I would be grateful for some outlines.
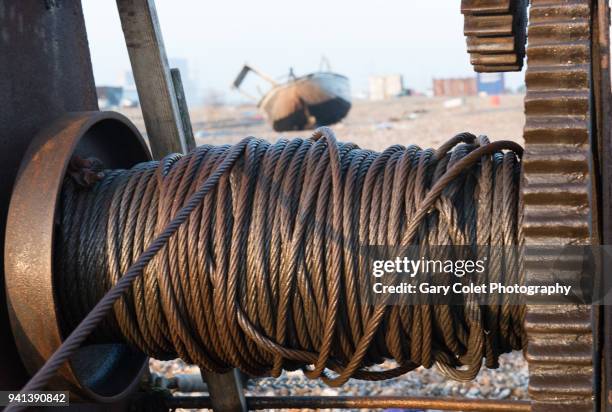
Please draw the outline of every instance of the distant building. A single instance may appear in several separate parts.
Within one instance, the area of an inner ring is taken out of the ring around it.
[[[369,94],[370,100],[382,100],[407,94],[407,92],[403,84],[403,78],[401,74],[391,74],[393,75],[373,76],[369,76]]]
[[[478,93],[483,93],[489,95],[497,95],[505,93],[505,84],[504,73],[477,73],[477,87]]]
[[[433,79],[433,90],[434,96],[456,97],[477,95],[477,85],[476,78],[472,77],[467,78],[457,78]]]

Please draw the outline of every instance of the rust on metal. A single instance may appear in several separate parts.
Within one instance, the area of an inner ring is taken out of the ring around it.
[[[21,159],[31,140],[42,127],[68,110],[97,110],[97,102],[81,3],[76,0],[65,0],[53,3],[39,0],[0,1],[0,57],[0,162],[2,169],[0,176],[0,249],[3,250],[5,223],[11,192]],[[27,381],[27,373],[19,357],[10,328],[6,306],[3,299],[0,305],[0,363],[0,390],[16,390]],[[4,297],[4,256],[0,252],[0,289]]]
[[[503,14],[499,15],[465,15],[464,32],[465,36],[479,36],[483,37],[506,36],[510,36],[513,34],[512,27],[513,16],[510,14]]]
[[[526,123],[524,130],[525,147],[523,192],[525,205],[523,226],[527,245],[560,245],[597,243],[596,200],[593,190],[593,170],[591,138],[591,36],[590,25],[591,13],[590,0],[570,1],[531,0],[527,53],[528,65],[526,76],[527,94],[525,100]],[[529,305],[525,326],[529,338],[527,351],[530,373],[529,391],[533,411],[566,410],[570,408],[574,411],[590,411],[594,409],[595,383],[594,346],[592,312],[591,306],[571,306]],[[539,269],[536,260],[525,259],[525,268],[528,281],[535,281],[546,274]]]
[[[524,170],[525,232],[528,244],[589,244],[599,242],[594,152],[600,145],[606,149],[606,138],[593,139],[593,130],[609,130],[609,119],[593,118],[593,104],[602,104],[601,97],[593,96],[592,83],[601,85],[593,70],[593,1],[531,0],[527,81]],[[38,140],[28,153],[12,198],[6,246],[6,278],[12,329],[27,368],[33,372],[62,340],[53,285],[53,230],[57,197],[72,154],[95,155],[111,167],[127,167],[149,156],[134,127],[117,114],[82,113],[64,117],[38,136]],[[290,408],[428,408],[444,410],[497,411],[592,410],[596,408],[598,380],[593,308],[589,306],[548,306],[530,305],[525,326],[529,336],[527,355],[530,366],[530,401],[496,401],[465,399],[439,399],[408,397],[248,397],[245,401],[249,409]],[[63,45],[60,56],[37,55],[41,46],[18,32],[13,15],[0,6],[0,21],[18,39],[0,40],[1,53],[11,63],[0,70],[1,78],[14,80],[17,72],[27,66],[24,81],[40,78],[42,83],[30,91],[20,88],[18,95],[0,93],[8,110],[0,115],[0,160],[5,160],[7,174],[0,183],[0,212],[4,213],[18,164],[29,140],[45,124],[67,110],[95,107],[95,93],[79,1],[64,1],[45,8],[44,3],[24,0],[17,12],[51,21],[61,15],[65,23],[47,34]],[[520,0],[462,0],[462,11],[465,15],[465,33],[472,64],[478,72],[521,70],[523,57],[525,2]],[[118,398],[133,388],[144,364],[142,355],[109,348],[96,348],[91,345],[62,372],[60,385],[98,400]],[[84,373],[101,370],[101,364],[83,366],[85,359],[98,359],[104,354],[116,357],[110,361],[119,373],[108,375],[98,387],[84,387]],[[215,403],[208,397],[174,397],[165,400],[167,407],[211,407]],[[135,135],[131,149],[116,153],[117,139]],[[528,258],[525,263],[528,279],[536,280],[543,275]],[[0,347],[5,356],[16,351],[10,336]],[[21,43],[35,51],[24,62],[23,51],[13,45]],[[34,116],[24,122],[23,113],[33,105]],[[77,30],[65,22],[72,13]],[[33,97],[41,95],[49,98],[36,103]],[[0,328],[7,317],[0,311]],[[6,360],[20,368],[15,357]],[[3,231],[3,216],[0,216],[0,235]],[[130,365],[117,365],[127,359]],[[56,83],[44,84],[51,78]]]
[[[610,71],[610,6],[608,0],[598,0],[594,3],[593,38],[593,77],[595,104],[598,162],[601,179],[599,195],[601,200],[601,211],[608,211],[612,209],[612,102]],[[599,334],[603,344],[594,355],[602,359],[601,388],[600,402],[602,411],[612,412],[612,306],[602,306],[598,314],[601,320],[601,330]],[[605,245],[612,245],[612,213],[601,213],[600,217],[601,225],[601,243]],[[610,290],[612,280],[608,275],[601,279],[603,290]]]
[[[496,13],[507,13],[510,9],[510,4],[511,0],[462,0],[461,5],[461,12],[465,14],[480,14],[487,13],[485,14]]]
[[[34,373],[57,348],[63,339],[57,308],[62,303],[57,301],[54,284],[53,248],[57,203],[64,178],[73,155],[98,159],[110,168],[126,168],[150,158],[147,148],[135,127],[123,116],[110,112],[78,112],[65,115],[38,134],[25,154],[11,199],[7,222],[5,253],[5,274],[7,301],[11,326],[21,358],[30,373]],[[71,359],[70,364],[63,367],[57,381],[50,386],[64,390],[69,389],[78,396],[99,401],[117,400],[137,387],[139,375],[147,365],[145,356],[120,344],[112,345],[85,345]]]
[[[515,412],[524,411],[530,411],[530,401],[461,399],[455,398],[439,398],[396,396],[274,396],[272,397],[246,397],[246,402],[249,410],[288,409],[301,409],[342,408],[346,409],[363,408],[420,408],[449,411]],[[212,400],[206,396],[175,396],[164,399],[166,406],[171,409],[178,408],[194,409],[207,408],[212,408]]]
[[[526,0],[462,0],[461,11],[464,15],[464,35],[466,36],[467,50],[470,55],[470,61],[476,72],[490,72],[521,71],[524,59],[526,39],[525,35],[527,21],[526,16]]]

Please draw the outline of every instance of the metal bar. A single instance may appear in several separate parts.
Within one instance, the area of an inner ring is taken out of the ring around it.
[[[185,153],[187,148],[179,110],[167,60],[165,49],[153,0],[117,0],[120,18],[135,80],[150,145],[154,158],[158,159],[170,153]]]
[[[440,399],[424,397],[380,396],[277,396],[272,397],[246,397],[246,403],[249,410],[292,408],[306,408],[311,409],[334,408],[419,408],[452,411],[484,411],[491,412],[522,411],[526,412],[531,410],[530,402],[519,400],[490,400],[468,399],[456,399],[452,398]],[[168,408],[209,408],[214,407],[210,398],[205,396],[176,396],[167,398],[165,402]]]
[[[238,369],[234,369],[228,373],[220,374],[202,371],[202,375],[207,384],[210,397],[205,397],[210,400],[210,404],[207,408],[212,408],[214,412],[246,412],[248,409]]]
[[[97,110],[97,99],[83,14],[80,0],[51,1],[31,0],[0,2],[0,84],[0,162],[2,166],[0,177],[0,261],[0,352],[0,390],[17,390],[27,382],[28,375],[18,353],[9,323],[4,281],[4,246],[6,218],[10,199],[18,169],[25,151],[40,129],[68,111]]]
[[[593,16],[593,77],[595,104],[595,113],[597,140],[597,148],[593,156],[599,165],[600,179],[599,191],[601,211],[599,218],[601,243],[605,245],[612,245],[612,217],[609,212],[612,207],[612,116],[612,100],[610,74],[610,11],[608,0],[596,0]],[[601,365],[600,382],[601,391],[597,391],[602,411],[612,412],[612,306],[602,306],[595,314],[600,317],[600,340],[596,356],[602,359]],[[604,279],[599,279],[604,290],[609,290],[612,285],[612,280],[609,276],[605,276],[605,271],[601,271]]]
[[[253,72],[269,83],[273,86],[277,86],[278,84],[273,78],[257,68],[254,67],[248,64],[245,64],[245,68]],[[246,75],[246,74],[247,73],[243,74]]]
[[[185,138],[186,147],[187,151],[194,149],[196,145],[186,99],[182,82],[180,71],[178,68],[171,68],[171,76],[179,110],[180,114],[183,131]]]

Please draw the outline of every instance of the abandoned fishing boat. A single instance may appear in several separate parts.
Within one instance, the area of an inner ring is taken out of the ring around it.
[[[291,69],[287,82],[279,84],[274,79],[249,65],[244,65],[233,84],[233,87],[251,99],[258,99],[240,89],[241,84],[248,73],[253,72],[272,85],[265,95],[258,101],[258,106],[271,124],[275,131],[303,130],[336,123],[345,117],[351,108],[350,85],[347,77],[328,71],[315,72],[304,76],[296,77]]]

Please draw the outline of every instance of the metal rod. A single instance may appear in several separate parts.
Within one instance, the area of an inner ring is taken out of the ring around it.
[[[601,202],[601,210],[606,212],[600,214],[599,218],[601,226],[600,240],[603,245],[612,245],[612,219],[608,211],[612,208],[612,146],[611,141],[612,111],[612,101],[610,71],[610,8],[608,0],[598,0],[594,2],[592,47],[593,55],[592,61],[593,73],[593,92],[595,103],[595,123],[597,135],[597,147],[593,155],[599,165],[600,178],[599,198]],[[600,320],[598,325],[600,338],[599,343],[592,355],[596,359],[602,359],[599,385],[602,389],[598,394],[601,411],[612,412],[612,309],[609,305],[595,308],[596,321],[598,316]],[[610,277],[605,275],[598,280],[604,290],[609,290],[612,285]]]
[[[523,411],[527,412],[531,410],[530,402],[522,400],[487,400],[471,399],[441,398],[390,396],[289,396],[256,397],[246,397],[246,402],[249,410],[292,408],[392,408],[420,408],[450,411],[485,411],[490,412]],[[208,396],[174,396],[166,399],[166,407],[171,408],[212,408],[212,402]]]
[[[273,78],[257,68],[253,67],[252,65],[246,64],[245,63],[245,67],[249,70],[253,72],[269,83],[273,86],[277,86],[278,84]]]
[[[178,106],[181,118],[187,151],[193,150],[196,146],[196,145],[186,99],[182,82],[180,71],[178,68],[171,68],[171,75],[175,93]]]

